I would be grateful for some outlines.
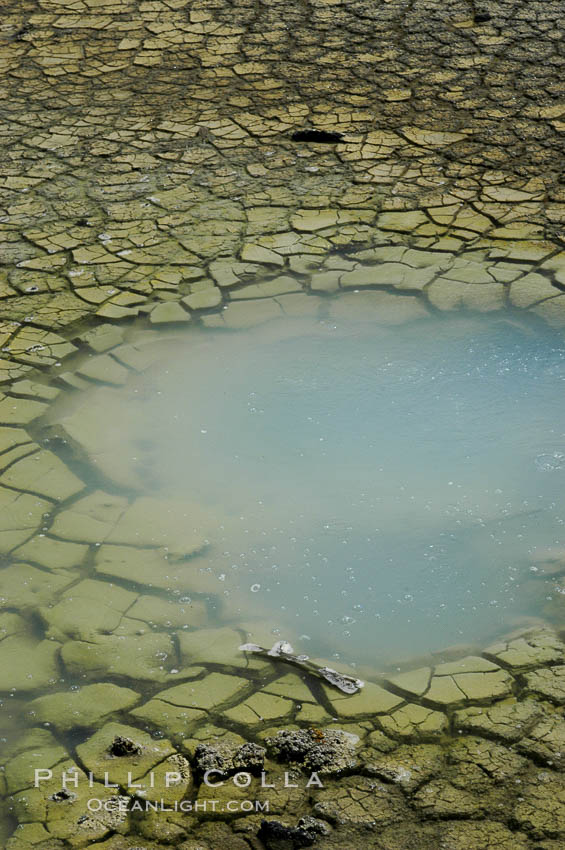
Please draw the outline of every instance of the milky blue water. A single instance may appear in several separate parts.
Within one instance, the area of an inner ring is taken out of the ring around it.
[[[458,643],[481,644],[513,628],[559,610],[559,589],[534,565],[542,548],[565,546],[565,347],[557,335],[500,318],[432,318],[390,329],[362,321],[280,320],[260,330],[240,332],[201,331],[171,342],[170,357],[129,389],[109,393],[116,405],[134,405],[136,458],[149,472],[152,493],[169,498],[190,498],[212,507],[222,519],[212,537],[206,560],[218,583],[217,616],[233,624],[262,616],[275,636],[290,637],[296,648],[311,655],[378,667]]]

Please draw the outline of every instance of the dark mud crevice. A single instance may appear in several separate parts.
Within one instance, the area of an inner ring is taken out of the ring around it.
[[[322,144],[337,144],[343,142],[343,134],[339,132],[313,129],[302,129],[304,130],[295,131],[291,136],[291,140],[294,142],[300,142]]]
[[[29,433],[46,449],[51,451],[83,482],[91,482],[82,491],[64,502],[58,504],[57,509],[67,508],[75,501],[79,500],[97,490],[101,490],[111,495],[126,498],[131,504],[139,495],[139,490],[122,486],[106,476],[92,463],[84,449],[75,441],[68,436],[63,426],[57,425],[44,425],[37,428],[28,428]]]

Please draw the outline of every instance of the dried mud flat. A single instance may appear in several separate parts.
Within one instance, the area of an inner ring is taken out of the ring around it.
[[[21,0],[0,4],[1,120],[0,211],[0,553],[0,676],[7,727],[0,787],[5,803],[0,842],[10,850],[96,847],[114,850],[333,847],[558,850],[565,847],[565,647],[556,632],[539,626],[473,655],[458,654],[375,683],[350,698],[236,650],[243,641],[270,643],[262,621],[213,629],[208,621],[206,573],[193,569],[213,520],[194,504],[167,503],[87,486],[64,446],[44,438],[51,402],[99,383],[119,386],[152,362],[151,346],[161,325],[243,328],[283,315],[337,317],[360,309],[376,321],[396,324],[440,310],[506,311],[509,320],[526,310],[558,328],[565,326],[563,135],[565,124],[561,3],[296,2],[274,3],[99,0]],[[126,772],[136,781],[171,768],[181,776],[166,800],[219,800],[217,811],[138,813],[89,813],[85,805],[92,788],[61,795],[60,770],[72,768],[101,782],[109,770],[119,790],[95,787],[100,798],[123,795]],[[249,769],[250,787],[204,785],[201,771],[215,763],[228,775]],[[227,800],[270,800],[269,815],[222,809]],[[49,791],[30,788],[34,766],[54,769]],[[191,601],[172,606],[164,594],[189,588]],[[318,769],[326,787],[303,787],[312,769]],[[261,789],[257,774],[264,763],[274,789]],[[299,788],[284,788],[285,770]]]

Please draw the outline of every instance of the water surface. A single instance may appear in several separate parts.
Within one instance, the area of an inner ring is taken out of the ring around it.
[[[565,348],[558,337],[503,318],[430,318],[391,329],[363,321],[277,320],[262,328],[243,331],[194,331],[171,339],[162,362],[124,388],[93,391],[88,403],[133,469],[142,489],[160,497],[196,500],[214,510],[219,518],[205,557],[219,588],[212,607],[219,620],[236,623],[261,615],[272,627],[273,636],[292,637],[302,652],[379,668],[404,658],[462,643],[481,644],[531,617],[541,617],[557,591],[542,581],[531,561],[541,547],[565,545],[563,525],[565,462]]]

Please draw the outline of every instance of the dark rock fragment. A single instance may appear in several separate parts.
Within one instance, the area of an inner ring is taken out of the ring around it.
[[[62,789],[54,793],[48,797],[48,799],[57,802],[61,802],[72,801],[76,799],[77,795],[65,788]]]
[[[122,757],[135,755],[139,755],[141,752],[141,747],[130,739],[122,736],[116,736],[108,749],[109,755],[116,757]]]
[[[258,836],[268,850],[298,850],[312,845],[320,835],[326,835],[329,831],[328,826],[322,821],[312,817],[305,817],[300,819],[296,827],[286,826],[278,821],[262,821]]]
[[[253,743],[246,743],[238,746],[220,741],[216,745],[204,744],[198,746],[195,752],[195,771],[197,775],[202,775],[209,770],[219,770],[227,777],[232,773],[243,770],[255,775],[259,775],[263,769],[266,750],[262,747]]]
[[[300,730],[281,730],[274,736],[266,739],[267,746],[280,761],[300,764],[303,768],[315,772],[327,774],[342,774],[354,768],[358,762],[354,754],[359,739],[350,733],[333,729],[323,731],[312,728]]]

